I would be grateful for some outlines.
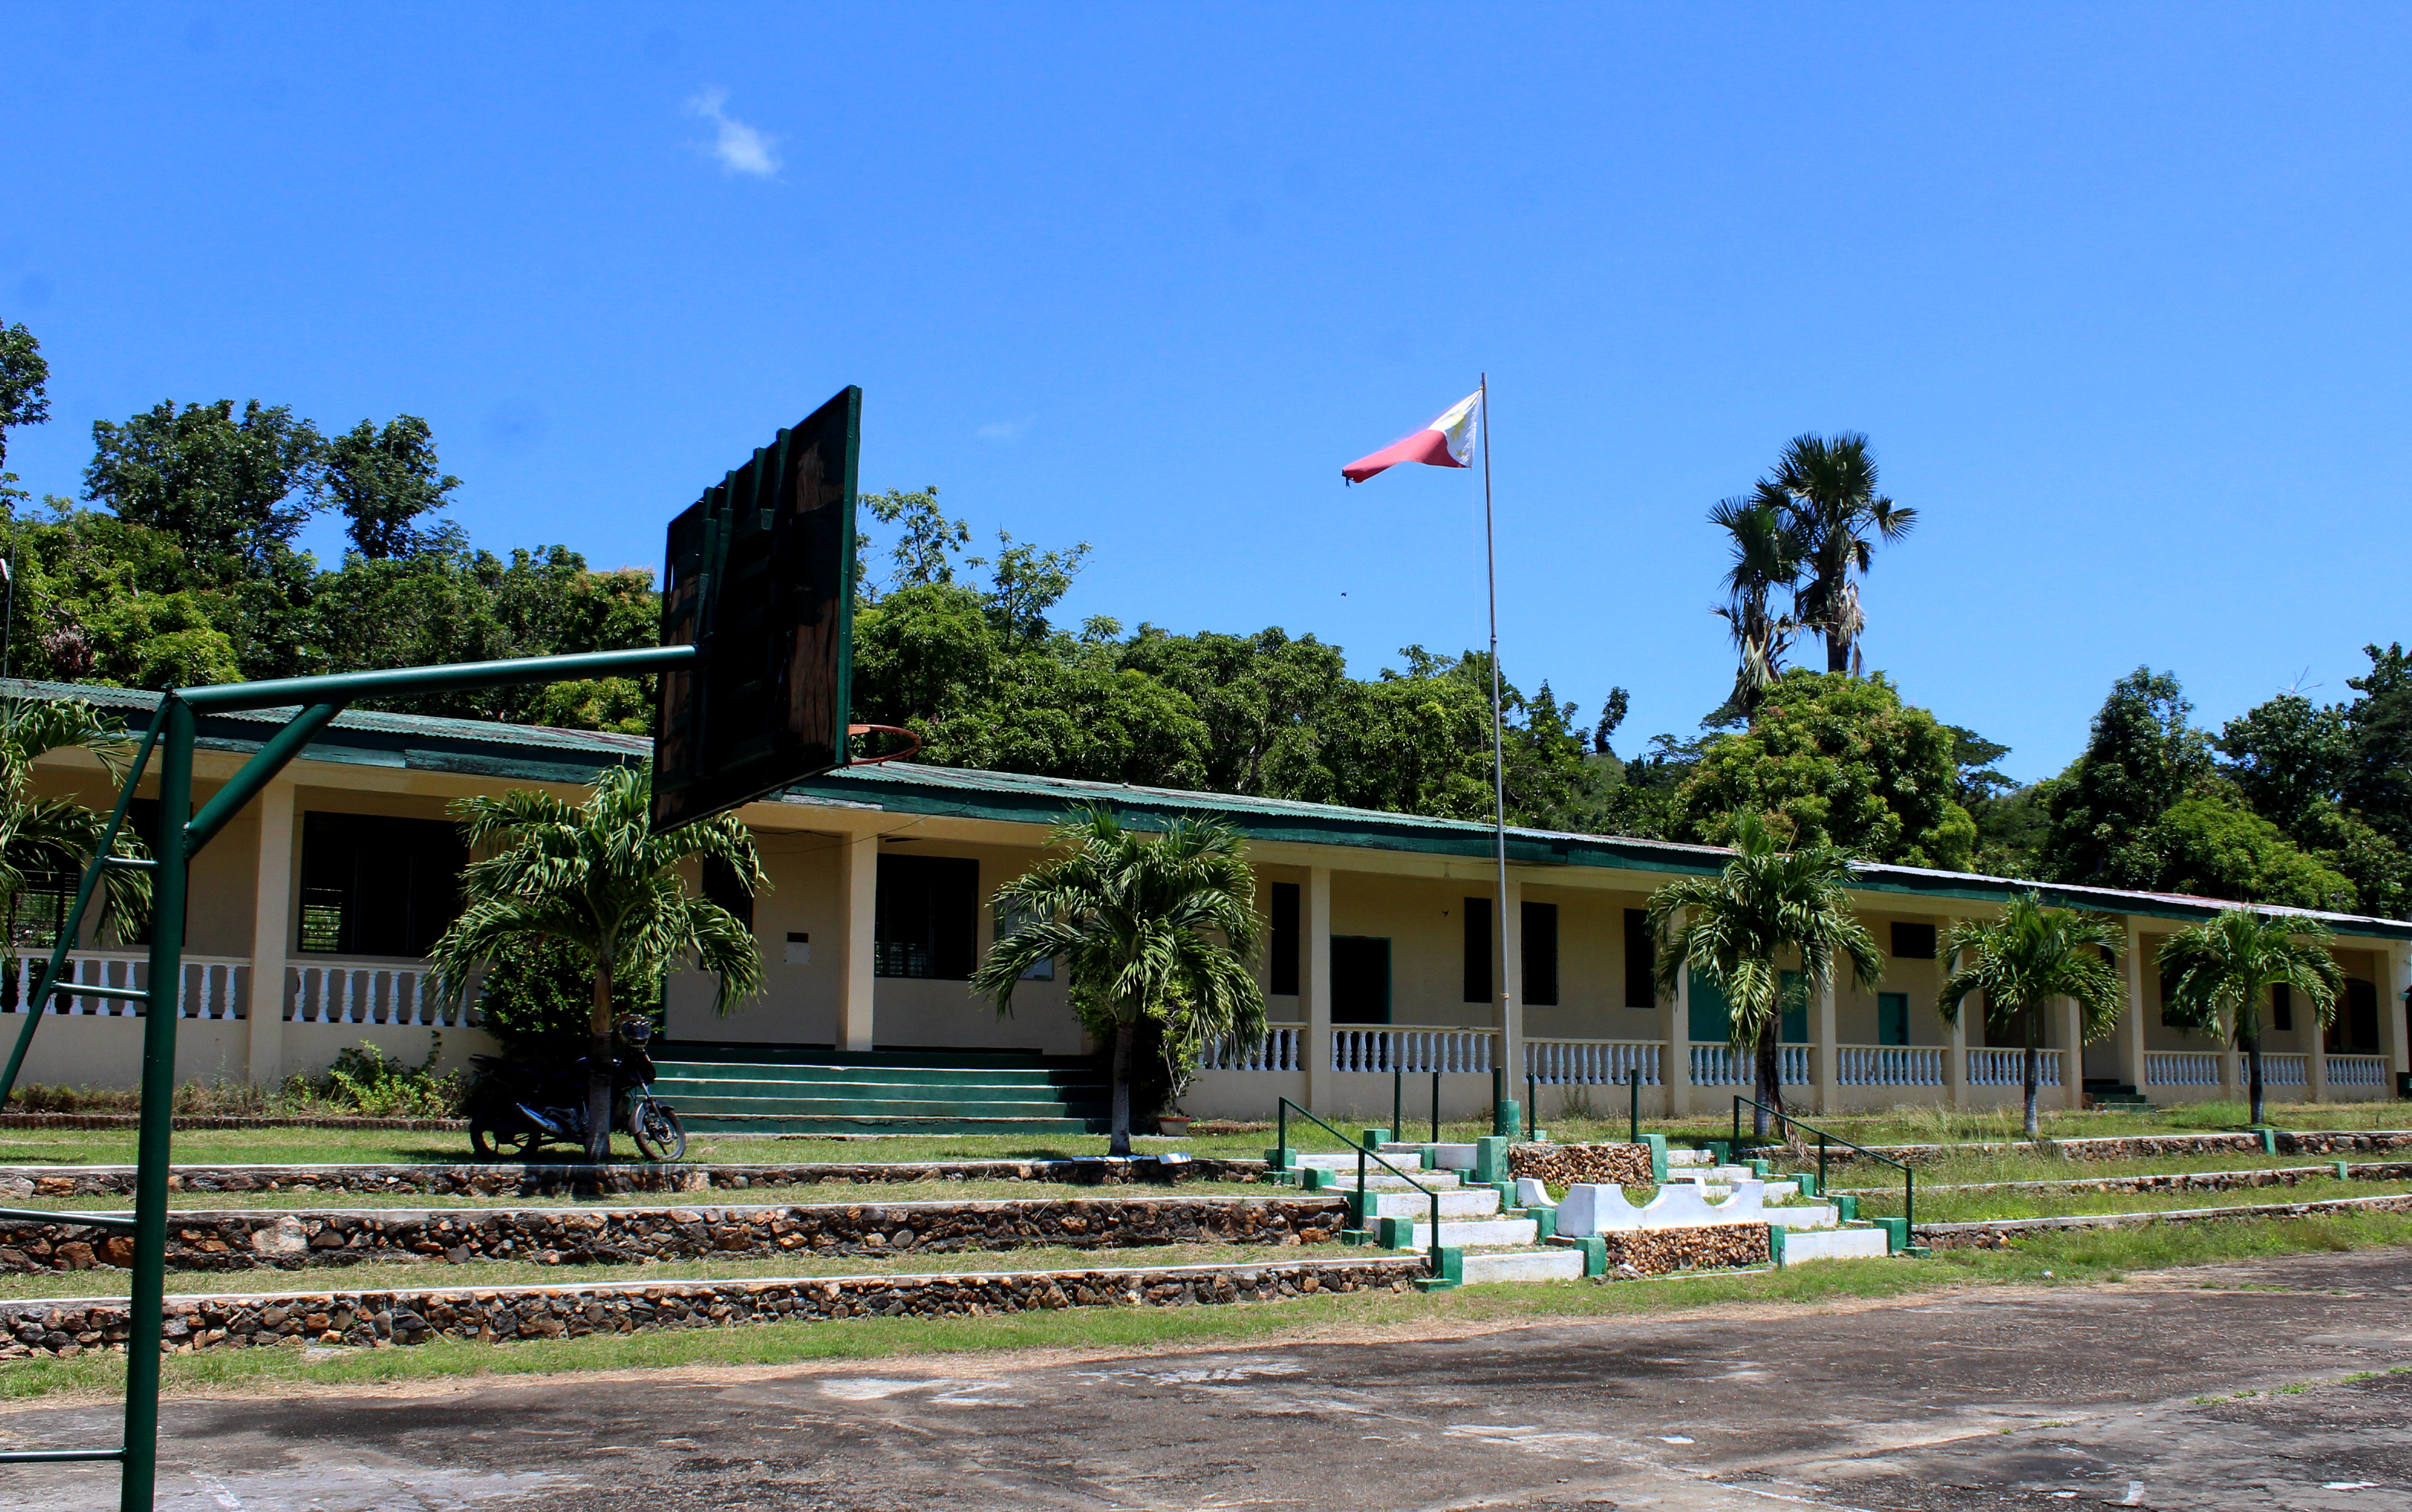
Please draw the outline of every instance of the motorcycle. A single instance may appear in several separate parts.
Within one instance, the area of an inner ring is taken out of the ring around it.
[[[479,1055],[470,1058],[478,1075],[469,1101],[468,1130],[474,1152],[480,1160],[524,1160],[548,1142],[584,1148],[590,1058],[582,1056],[557,1068],[548,1069],[509,1062],[496,1056]],[[631,1135],[640,1153],[654,1162],[676,1162],[684,1157],[687,1138],[675,1111],[649,1087],[657,1071],[647,1049],[654,1030],[650,1020],[632,1016],[618,1024],[612,1068],[613,1127]]]

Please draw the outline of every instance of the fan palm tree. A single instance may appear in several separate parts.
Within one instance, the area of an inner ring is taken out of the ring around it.
[[[1233,1037],[1255,1039],[1264,1033],[1264,1002],[1249,963],[1257,951],[1256,880],[1236,830],[1213,819],[1177,819],[1153,841],[1122,827],[1110,812],[1093,806],[1059,825],[1051,841],[1066,852],[997,889],[995,908],[1025,921],[995,942],[972,977],[974,991],[993,999],[1000,1014],[1010,1015],[1014,991],[1027,971],[1059,957],[1065,962],[1074,1005],[1092,1032],[1110,1040],[1111,1154],[1130,1154],[1132,1050],[1142,1020],[1154,1020],[1168,1056],[1188,1064],[1208,1043]]]
[[[1853,573],[1863,575],[1871,565],[1874,540],[1895,541],[1909,533],[1917,512],[1877,493],[1877,471],[1864,434],[1846,433],[1829,438],[1805,433],[1788,443],[1767,486],[1784,496],[1787,516],[1801,543],[1808,580],[1795,599],[1801,624],[1818,632],[1826,645],[1830,673],[1855,670],[1853,651],[1864,623]]]
[[[2264,1084],[2261,1048],[2261,1006],[2272,987],[2283,986],[2304,994],[2322,1028],[2332,1021],[2345,976],[2331,952],[2327,930],[2309,918],[2274,917],[2235,907],[2181,932],[2166,940],[2157,958],[2165,978],[2165,1008],[2181,1021],[2218,1029],[2246,1054],[2251,1123],[2264,1123]]]
[[[1746,717],[1753,713],[1781,668],[1781,657],[1800,625],[1787,615],[1778,615],[1769,601],[1776,591],[1794,592],[1802,565],[1802,542],[1787,515],[1787,495],[1763,481],[1755,494],[1721,500],[1710,512],[1710,521],[1728,533],[1731,564],[1723,580],[1728,603],[1712,610],[1727,621],[1740,659],[1730,707]]]
[[[1945,958],[1953,964],[1938,994],[1937,1010],[1947,1022],[1957,1024],[1963,1002],[1972,994],[1983,994],[1988,1027],[2023,1035],[2024,1133],[2029,1139],[2037,1138],[2038,1035],[2042,1007],[2052,998],[2067,997],[2079,1005],[2082,1042],[2096,1041],[2114,1031],[2124,1000],[2120,975],[2104,953],[2124,944],[2124,928],[2107,917],[2044,905],[2037,893],[2014,894],[1998,920],[1959,920],[1943,942]],[[2081,1078],[2081,1048],[2066,1049],[2066,1079]]]
[[[764,883],[760,862],[747,829],[734,815],[723,815],[657,835],[649,827],[650,767],[625,767],[604,772],[587,801],[575,806],[532,789],[458,800],[451,807],[472,849],[490,852],[463,873],[466,907],[430,952],[447,1002],[459,1002],[476,968],[510,940],[546,936],[573,947],[594,968],[587,1114],[587,1155],[597,1163],[609,1158],[612,1094],[613,983],[650,999],[669,971],[689,960],[717,976],[716,1009],[725,1014],[761,986],[762,965],[750,927],[723,907],[689,894],[680,870],[692,858],[723,862],[750,893]]]
[[[1736,822],[1734,858],[1715,875],[1676,881],[1655,891],[1649,905],[1650,924],[1658,945],[1656,974],[1660,993],[1671,994],[1684,970],[1699,973],[1717,987],[1729,1006],[1729,1041],[1737,1054],[1756,1050],[1757,1135],[1767,1137],[1771,1108],[1781,1119],[1783,1108],[1778,1059],[1783,1003],[1779,957],[1797,952],[1814,994],[1831,980],[1840,961],[1847,960],[1858,983],[1874,983],[1883,975],[1884,956],[1851,907],[1846,889],[1853,874],[1853,859],[1840,847],[1819,844],[1785,852],[1758,815],[1745,812]]]
[[[15,925],[18,899],[34,877],[79,874],[100,847],[110,815],[67,799],[36,799],[29,795],[37,758],[53,752],[74,749],[88,752],[98,760],[113,785],[122,783],[132,742],[123,726],[84,699],[0,699],[0,916]],[[147,917],[151,889],[146,873],[113,867],[103,873],[96,899],[102,923],[126,938]],[[53,943],[11,926],[5,943],[6,974],[12,976],[20,946]],[[120,829],[113,853],[137,858],[146,851],[129,828]]]

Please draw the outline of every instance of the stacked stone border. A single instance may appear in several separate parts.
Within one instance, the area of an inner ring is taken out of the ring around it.
[[[1585,1183],[1651,1185],[1655,1182],[1651,1147],[1645,1143],[1599,1143],[1567,1144],[1520,1142],[1508,1147],[1508,1175],[1512,1178],[1534,1178],[1554,1186]]]
[[[1082,1248],[1191,1243],[1290,1246],[1330,1242],[1346,1224],[1346,1207],[1340,1196],[1190,1196],[1020,1199],[712,1207],[387,1209],[320,1211],[211,1210],[172,1214],[165,1258],[170,1271],[214,1273],[382,1264],[514,1260],[547,1265],[632,1265],[701,1258],[758,1259],[795,1255],[890,1256],[1038,1247]],[[0,1272],[25,1273],[131,1265],[133,1240],[72,1223],[0,1219]]]
[[[2338,1179],[2343,1165],[2345,1179],[2356,1181],[2412,1181],[2412,1162],[2338,1163],[2320,1166],[2022,1181],[1921,1185],[1919,1193],[1979,1191],[2010,1192],[2134,1193],[2155,1191],[2224,1191],[2295,1185],[2306,1181]],[[1890,1196],[1896,1188],[1835,1188],[1831,1191],[1858,1196]]]
[[[169,1177],[170,1190],[230,1193],[303,1191],[472,1196],[587,1196],[643,1193],[689,1193],[800,1185],[869,1185],[954,1181],[1006,1181],[1105,1186],[1213,1182],[1257,1182],[1268,1173],[1263,1160],[1202,1156],[1174,1160],[1140,1156],[1036,1160],[685,1164],[366,1164],[178,1166]],[[132,1196],[138,1168],[130,1166],[0,1166],[0,1195],[14,1196]]]
[[[2242,1131],[2119,1137],[2090,1137],[2030,1141],[1871,1146],[1868,1152],[1913,1164],[1928,1163],[1963,1154],[2040,1152],[2076,1160],[2118,1160],[2212,1152],[2264,1153],[2265,1148],[2260,1133]],[[2272,1131],[2271,1143],[2276,1152],[2295,1155],[2412,1151],[2412,1130],[2365,1130],[2361,1131]],[[1842,1146],[1829,1146],[1829,1161],[1839,1164],[1863,1158]],[[1785,1146],[1762,1147],[1769,1154],[1786,1154]]]
[[[162,1325],[164,1343],[176,1354],[282,1345],[405,1346],[448,1339],[486,1343],[883,1316],[983,1316],[1078,1307],[1169,1307],[1279,1300],[1322,1294],[1406,1290],[1427,1271],[1422,1257],[979,1273],[781,1278],[719,1282],[609,1283],[555,1287],[404,1289],[272,1293],[167,1299]],[[0,1302],[0,1358],[68,1358],[95,1349],[123,1350],[131,1328],[122,1299]]]
[[[2268,1204],[2140,1212],[1989,1220],[1917,1226],[1916,1241],[1935,1248],[2007,1248],[2018,1237],[2044,1231],[2126,1227],[2166,1223],[2293,1219],[2370,1212],[2412,1212],[2412,1193],[2282,1204]]]

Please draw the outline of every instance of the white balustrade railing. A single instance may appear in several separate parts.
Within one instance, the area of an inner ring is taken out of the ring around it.
[[[2332,1054],[2327,1057],[2327,1081],[2330,1086],[2383,1087],[2389,1085],[2389,1060],[2386,1056]]]
[[[1836,1081],[1842,1085],[1939,1086],[1944,1084],[1946,1049],[1938,1047],[1843,1045],[1836,1047]]]
[[[251,973],[248,960],[187,954],[183,957],[183,980],[178,1001],[179,1017],[232,1020],[246,1016]],[[149,987],[148,954],[140,950],[78,950],[69,953],[63,971],[63,981],[134,991]],[[0,1011],[23,1014],[39,986],[49,955],[44,952],[22,955],[0,973]],[[74,992],[72,988],[53,995],[46,1010],[51,1013],[90,1016],[141,1017],[145,1005],[123,999]]]
[[[2145,1057],[2146,1083],[2153,1086],[2187,1086],[2214,1087],[2222,1084],[2222,1055],[2216,1052],[2184,1051],[2147,1051]]]
[[[1967,1080],[1970,1085],[2024,1086],[2024,1050],[2006,1048],[1972,1048],[1967,1050]],[[2062,1051],[2053,1048],[2037,1050],[2037,1086],[2062,1086]]]
[[[1660,1043],[1653,1041],[1530,1039],[1525,1044],[1526,1076],[1537,1083],[1555,1085],[1627,1085],[1634,1071],[1639,1070],[1642,1085],[1660,1085]]]
[[[1201,1053],[1199,1064],[1201,1070],[1230,1071],[1297,1071],[1304,1068],[1303,1045],[1307,1025],[1296,1023],[1268,1023],[1261,1038],[1250,1043],[1231,1038],[1208,1045]]]
[[[472,993],[464,1004],[448,1006],[441,999],[432,967],[385,963],[328,962],[292,964],[288,968],[286,1020],[296,1022],[377,1024],[459,1028],[483,1022]]]
[[[1689,1046],[1690,1081],[1695,1086],[1754,1086],[1757,1082],[1755,1051],[1737,1052],[1728,1045],[1696,1043]],[[1808,1085],[1811,1080],[1811,1047],[1789,1045],[1778,1049],[1778,1070],[1782,1086]]]
[[[2301,1053],[2265,1053],[2261,1057],[2264,1086],[2280,1087],[2305,1087],[2309,1085],[2308,1056]]]
[[[1488,1073],[1493,1066],[1495,1031],[1489,1028],[1364,1028],[1336,1025],[1331,1032],[1331,1066],[1334,1071],[1428,1073]]]

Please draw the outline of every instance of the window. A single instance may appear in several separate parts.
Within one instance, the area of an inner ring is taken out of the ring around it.
[[[972,972],[976,951],[978,900],[978,863],[975,859],[883,854],[879,859],[876,886],[875,932],[875,976],[967,981]]]
[[[1652,1009],[1657,1006],[1654,969],[1655,965],[1653,941],[1646,909],[1626,908],[1624,914],[1625,950],[1625,1003],[1627,1007]]]
[[[705,900],[721,907],[735,917],[750,931],[754,928],[754,895],[743,885],[733,866],[716,858],[706,857],[701,866],[701,893]]]
[[[1906,993],[1880,992],[1877,996],[1877,1044],[1887,1046],[1905,1046],[1909,1044],[1908,1025],[1909,999]]]
[[[2357,978],[2348,978],[2333,1020],[2328,1031],[2326,1049],[2330,1053],[2355,1054],[2375,1053],[2379,1049],[2377,991],[2374,983]]]
[[[7,939],[12,953],[21,955],[52,948],[63,930],[81,877],[69,873],[26,873],[22,886],[10,901]]]
[[[1937,949],[1936,928],[1932,924],[1895,921],[1890,925],[1891,955],[1897,959],[1911,960],[1935,960]]]
[[[1802,1044],[1808,1041],[1808,1013],[1809,979],[1806,972],[1781,972],[1779,984],[1781,1007],[1780,1043]]]
[[[1301,891],[1299,884],[1275,882],[1271,887],[1271,936],[1268,992],[1272,995],[1298,995],[1300,991],[1300,932]]]
[[[2282,1032],[2290,1031],[2294,1028],[2290,988],[2284,983],[2272,987],[2271,1027],[2274,1030]]]
[[[2167,970],[2159,972],[2160,1020],[2164,1026],[2192,1029],[2197,1027],[2173,1008],[2170,1002],[2172,979]]]
[[[449,821],[310,811],[303,815],[300,952],[422,958],[461,911],[460,875],[468,857],[457,827]]]
[[[1337,1024],[1378,1024],[1390,1022],[1390,940],[1385,937],[1332,936],[1331,943],[1332,988],[1332,1021]]]
[[[1521,904],[1521,953],[1524,1003],[1534,1006],[1556,1006],[1560,1001],[1558,963],[1558,905],[1528,902]]]
[[[1463,1000],[1467,1003],[1490,1003],[1494,1000],[1492,967],[1492,900],[1471,897],[1463,899]]]
[[[1018,932],[1032,917],[1019,908],[1000,906],[996,920],[996,937],[1002,940]],[[1051,957],[1034,964],[1020,974],[1019,981],[1053,981],[1057,971],[1055,959]]]

